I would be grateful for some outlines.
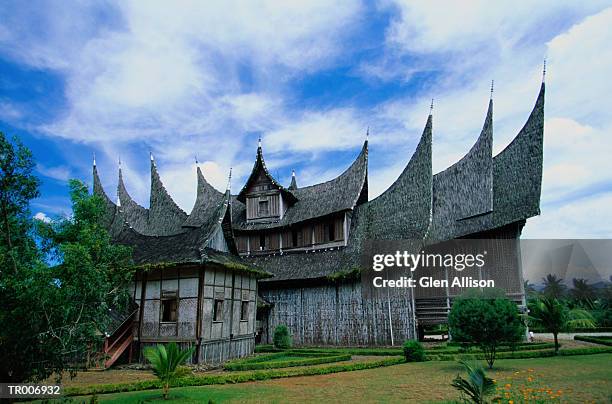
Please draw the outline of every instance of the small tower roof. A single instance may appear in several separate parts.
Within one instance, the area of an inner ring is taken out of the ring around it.
[[[255,163],[251,173],[245,184],[237,196],[237,200],[244,203],[246,200],[246,192],[256,180],[261,171],[281,193],[288,202],[293,203],[297,201],[296,196],[288,189],[282,186],[271,174],[266,167],[261,144],[261,137],[258,141],[258,145]]]

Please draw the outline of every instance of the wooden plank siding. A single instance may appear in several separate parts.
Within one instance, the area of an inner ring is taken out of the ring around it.
[[[207,267],[173,268],[151,271],[144,276],[136,277],[133,289],[133,296],[141,295],[143,299],[137,298],[136,302],[140,304],[142,314],[136,320],[139,326],[135,328],[141,351],[140,360],[144,360],[141,348],[159,343],[174,341],[185,346],[197,346],[197,352],[194,356],[193,361],[209,363],[219,363],[233,358],[246,356],[252,354],[254,346],[257,286],[256,279],[252,276],[228,270],[205,266]],[[161,322],[161,314],[162,298],[165,292],[177,293],[177,322]],[[213,317],[215,300],[223,300],[220,321],[215,321]],[[246,320],[241,319],[242,302],[246,302],[247,314]]]
[[[416,338],[412,299],[409,291],[404,290],[374,295],[370,298],[364,299],[360,281],[332,284],[323,284],[318,286],[273,288],[260,290],[262,297],[273,304],[268,319],[268,325],[262,339],[263,343],[271,343],[273,331],[280,324],[286,324],[293,337],[294,344],[307,346],[328,345],[358,346],[391,345],[391,328],[393,328],[394,345],[398,346],[407,339]],[[389,319],[389,307],[392,315]]]

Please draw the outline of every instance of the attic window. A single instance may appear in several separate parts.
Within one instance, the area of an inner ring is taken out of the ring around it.
[[[161,308],[161,322],[177,322],[177,311],[178,306],[177,291],[162,291]]]
[[[258,216],[268,216],[269,214],[269,204],[267,200],[260,200],[258,203]]]

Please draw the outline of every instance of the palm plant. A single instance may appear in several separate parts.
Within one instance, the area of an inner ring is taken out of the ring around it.
[[[553,334],[555,346],[555,354],[559,349],[558,336],[559,332],[566,330],[570,330],[578,327],[591,328],[595,327],[595,322],[592,316],[588,311],[581,309],[570,309],[556,298],[545,297],[532,301],[529,305],[529,313],[528,318],[531,324],[538,325],[542,327]]]
[[[555,275],[549,273],[543,280],[544,285],[543,294],[551,298],[558,298],[562,297],[565,292],[566,287],[563,283],[563,279],[559,278]]]
[[[460,361],[467,372],[467,378],[464,378],[459,375],[454,379],[451,385],[469,398],[469,400],[464,400],[477,404],[481,404],[485,403],[485,398],[495,390],[495,383],[492,379],[487,377],[484,368],[480,365],[476,363],[470,363],[466,361]]]
[[[592,285],[588,284],[587,280],[583,279],[579,279],[573,278],[573,287],[571,291],[572,296],[575,301],[582,306],[587,309],[594,309],[595,291]]]
[[[185,350],[181,350],[175,342],[171,342],[167,346],[161,345],[145,348],[144,355],[151,364],[155,375],[159,378],[162,384],[163,398],[167,400],[171,382],[189,373],[189,369],[181,366],[192,354],[195,348]]]

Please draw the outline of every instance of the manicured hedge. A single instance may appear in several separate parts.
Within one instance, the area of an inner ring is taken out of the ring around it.
[[[554,349],[545,349],[541,350],[529,350],[505,352],[500,352],[496,355],[496,359],[522,359],[548,357],[555,356]],[[484,359],[483,353],[465,353],[463,354],[427,354],[427,360],[440,361],[455,361],[463,359]],[[560,350],[557,355],[561,356],[582,355],[612,352],[612,348],[602,347],[589,347],[587,348],[576,348]]]
[[[574,337],[574,341],[575,340],[594,343],[608,346],[612,346],[612,337],[610,336],[601,336],[603,337],[595,336],[581,336],[577,335],[575,336]]]
[[[309,367],[290,369],[278,369],[251,371],[237,373],[196,375],[184,377],[173,382],[170,386],[177,387],[198,386],[218,384],[228,384],[257,381],[289,377],[317,375],[321,375],[341,372],[362,370],[394,365],[405,363],[403,358],[389,358],[376,361],[342,364],[323,367]],[[156,389],[161,389],[161,383],[157,380],[149,380],[140,382],[115,384],[95,385],[83,387],[68,387],[64,389],[64,395],[71,396],[114,393],[145,390]]]
[[[264,359],[256,361],[230,362],[225,365],[225,369],[231,371],[255,370],[260,369],[271,369],[291,367],[316,365],[335,362],[346,361],[351,359],[351,354],[340,354],[338,355],[334,355],[306,356],[302,359],[284,360],[266,360]]]

